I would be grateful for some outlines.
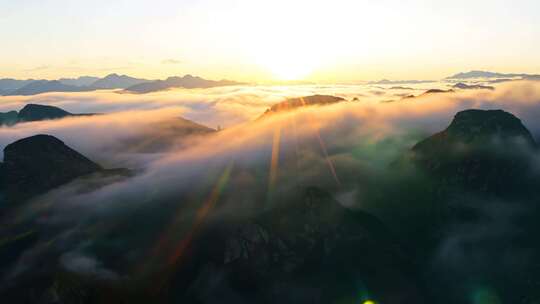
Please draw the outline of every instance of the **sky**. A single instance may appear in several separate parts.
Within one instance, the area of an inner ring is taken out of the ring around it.
[[[326,82],[352,82],[385,78],[398,79],[440,79],[455,73],[476,69],[504,72],[540,73],[540,0],[475,0],[408,0],[336,0],[332,1],[302,0],[231,0],[227,1],[207,0],[153,0],[106,0],[84,1],[58,0],[0,0],[0,77],[29,78],[55,78],[85,75],[103,76],[113,72],[154,79],[175,75],[194,74],[213,79],[225,78],[253,82],[298,79]]]

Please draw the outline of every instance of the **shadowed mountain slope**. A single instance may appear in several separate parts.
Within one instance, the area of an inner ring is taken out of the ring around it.
[[[56,188],[77,178],[94,173],[102,173],[106,175],[115,175],[128,176],[132,173],[126,169],[105,169],[71,148],[55,137],[48,135],[37,135],[21,139],[4,147],[4,162],[0,164],[0,188],[4,194],[5,201],[9,204],[23,201]]]
[[[529,158],[524,156],[530,150],[536,150],[538,146],[531,134],[518,118],[511,114],[500,110],[466,110],[456,114],[455,118],[447,129],[420,142],[412,148],[412,158],[417,165],[439,181],[449,186],[459,186],[467,189],[489,193],[506,193],[518,189],[523,181],[529,168]]]

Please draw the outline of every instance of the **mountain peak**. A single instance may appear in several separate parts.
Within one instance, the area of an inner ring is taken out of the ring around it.
[[[495,194],[505,194],[519,192],[520,186],[527,182],[527,178],[530,166],[529,158],[522,155],[526,149],[537,149],[537,144],[531,134],[518,118],[507,112],[500,110],[466,110],[456,114],[448,128],[416,144],[412,149],[412,161],[425,172],[444,185],[461,187],[473,191],[480,191]]]
[[[2,172],[6,198],[10,201],[21,201],[46,192],[70,181],[78,177],[100,171],[102,168],[81,154],[64,144],[64,142],[55,137],[50,135],[41,134],[21,139],[5,147],[4,152],[4,162],[2,168]]]
[[[134,78],[126,75],[120,75],[116,73],[112,73],[103,78],[96,81],[90,86],[98,89],[116,89],[120,88],[124,89],[131,86],[137,85],[143,83],[149,82],[149,80],[143,79]]]
[[[297,108],[308,106],[321,105],[327,105],[336,103],[346,101],[344,98],[330,95],[322,95],[316,94],[318,95],[304,96],[306,97],[289,98],[284,101],[274,105],[265,112],[260,118],[266,117],[273,113],[288,111],[293,110]]]
[[[20,120],[25,121],[35,121],[47,119],[53,119],[62,118],[67,116],[71,116],[72,114],[62,109],[53,106],[34,104],[26,104],[20,111],[18,115]]]
[[[482,110],[473,109],[462,111],[457,113],[446,131],[450,136],[458,137],[468,142],[483,139],[490,136],[496,136],[503,140],[520,137],[524,139],[526,143],[532,146],[536,146],[536,143],[528,129],[522,124],[521,120],[512,114],[501,110]]]

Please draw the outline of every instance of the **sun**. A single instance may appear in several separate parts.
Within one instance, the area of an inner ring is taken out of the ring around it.
[[[304,80],[318,68],[318,64],[320,64],[320,58],[318,58],[316,53],[303,45],[293,43],[289,41],[267,45],[264,49],[259,49],[256,53],[256,58],[257,64],[267,71],[271,73],[274,79],[283,80]]]
[[[310,75],[313,71],[315,69],[314,65],[304,61],[298,58],[274,58],[268,60],[264,65],[266,69],[270,71],[274,77],[280,80],[300,80],[304,79]]]

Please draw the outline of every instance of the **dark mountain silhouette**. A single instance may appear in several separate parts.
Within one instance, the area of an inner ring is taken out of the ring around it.
[[[123,168],[105,169],[71,148],[54,136],[41,134],[21,139],[6,146],[4,150],[4,162],[0,164],[0,188],[4,194],[3,199],[9,205],[26,200],[49,191],[80,177],[95,173],[100,173],[104,176],[116,175],[123,176],[133,175],[131,171]]]
[[[83,87],[88,86],[90,86],[101,78],[98,77],[86,76],[81,76],[77,78],[62,78],[57,80],[66,85]]]
[[[4,113],[0,113],[0,125],[13,125],[17,123],[31,121],[37,121],[54,119],[58,119],[66,117],[75,116],[79,116],[96,115],[94,114],[73,114],[62,109],[57,107],[47,105],[31,104],[27,104],[19,112],[15,111],[12,111]]]
[[[537,149],[537,144],[531,134],[517,117],[501,110],[468,110],[457,113],[453,121],[447,129],[420,142],[412,148],[412,156],[414,163],[440,183],[442,187],[459,187],[474,191],[479,191],[491,194],[497,194],[510,193],[526,184],[524,180],[529,167],[529,158],[522,156],[526,151],[532,149]]]
[[[540,249],[536,234],[540,226],[538,222],[539,210],[537,204],[540,198],[538,187],[540,176],[535,166],[538,146],[531,134],[517,117],[501,110],[466,110],[456,114],[448,128],[417,143],[405,158],[405,162],[413,165],[413,175],[407,175],[407,180],[399,183],[410,183],[396,194],[385,197],[386,201],[393,198],[403,203],[408,203],[406,208],[426,208],[427,216],[411,221],[412,225],[420,224],[413,234],[403,233],[401,237],[407,239],[410,250],[415,253],[416,259],[429,261],[419,263],[420,268],[424,268],[423,281],[432,298],[428,303],[455,303],[466,302],[468,298],[462,292],[471,287],[470,278],[481,281],[496,290],[501,303],[510,301],[518,294],[533,301],[540,299],[537,286],[530,283],[540,281],[540,269],[529,265],[540,258]],[[398,230],[408,226],[400,221],[395,224]],[[406,172],[403,167],[391,169]],[[519,256],[528,256],[523,261]]]
[[[126,75],[119,75],[115,73],[107,75],[107,76],[96,81],[89,86],[97,89],[123,89],[139,84],[143,83],[150,82],[150,80],[134,78]]]
[[[207,80],[197,76],[187,75],[181,77],[170,77],[165,80],[160,80],[134,85],[129,87],[124,91],[134,93],[147,93],[165,90],[173,88],[184,88],[188,89],[197,88],[207,88],[225,86],[237,85],[241,85],[242,83],[226,80],[215,81],[213,80]]]
[[[100,171],[102,168],[79,153],[66,145],[58,139],[49,135],[37,135],[19,140],[5,147],[4,152],[4,162],[2,165],[3,187],[6,199],[9,203],[22,201],[32,197],[46,192],[79,177]]]
[[[24,108],[19,111],[18,115],[19,121],[36,121],[52,119],[57,119],[73,115],[65,110],[53,106],[33,104],[27,104]]]
[[[461,73],[456,74],[446,78],[447,79],[459,79],[482,78],[509,78],[522,77],[520,78],[536,77],[540,76],[540,75],[533,75],[521,73],[500,73],[485,71],[473,70],[473,71]]]
[[[480,85],[476,84],[470,85],[465,83],[461,83],[461,82],[454,85],[453,88],[458,89],[466,90],[475,89],[480,89],[495,90],[495,88],[491,86]]]
[[[118,285],[63,271],[59,271],[42,278],[44,287],[32,285],[32,280],[28,281],[34,293],[28,295],[28,299],[45,297],[52,292],[63,303],[99,303],[88,299],[104,299],[120,303],[129,298],[129,303],[164,303],[164,299],[177,303],[205,303],[204,298],[218,299],[224,303],[274,303],[276,298],[281,303],[331,303],[337,298],[358,299],[358,282],[369,282],[370,294],[376,295],[380,301],[402,303],[423,303],[419,293],[418,277],[410,269],[413,263],[403,253],[399,244],[381,221],[368,213],[345,209],[325,191],[313,186],[298,190],[298,195],[268,210],[247,216],[222,220],[209,219],[202,225],[192,230],[192,241],[182,248],[182,258],[165,265],[165,269],[159,269],[139,283]],[[151,223],[151,217],[142,213],[135,219],[131,218],[130,230],[142,228]],[[171,288],[162,288],[157,294],[153,287],[165,278],[169,278]],[[20,291],[14,289],[11,293],[16,300],[21,298]],[[177,244],[163,244],[164,248],[173,247]],[[370,295],[360,295],[362,302]]]
[[[263,114],[260,118],[262,118],[275,113],[289,111],[302,107],[309,106],[313,106],[320,105],[318,106],[334,104],[340,102],[347,101],[343,98],[329,95],[314,95],[308,96],[295,98],[291,98],[279,103],[274,105]]]
[[[391,90],[414,90],[413,88],[409,87],[397,86],[395,86],[393,87],[388,88]]]
[[[434,94],[445,93],[451,93],[455,91],[453,90],[449,90],[435,89],[431,89],[429,90],[428,90],[421,95],[425,95]]]
[[[48,80],[39,80],[31,82],[24,86],[20,88],[10,92],[6,95],[12,96],[21,95],[25,96],[38,94],[50,92],[78,92],[91,91],[92,89],[88,87],[81,87],[70,85],[63,84],[62,82],[55,80],[50,81]]]
[[[217,224],[205,231],[201,231],[200,241],[190,250],[189,259],[178,266],[174,281],[181,298],[196,300],[210,291],[230,288],[241,298],[250,303],[260,302],[269,303],[277,297],[284,303],[330,303],[338,297],[356,297],[355,278],[369,281],[373,292],[381,296],[380,300],[400,299],[403,303],[417,300],[415,291],[418,287],[415,276],[409,272],[410,262],[402,252],[399,244],[381,221],[367,213],[344,208],[325,191],[315,187],[299,189],[297,197],[251,218]],[[211,262],[214,266],[210,272],[204,266]],[[305,289],[313,290],[314,294],[303,293]],[[385,273],[383,277],[376,274]],[[317,288],[324,285],[323,290]]]
[[[402,96],[401,100],[413,99],[417,97],[416,96],[412,94],[410,94]]]

